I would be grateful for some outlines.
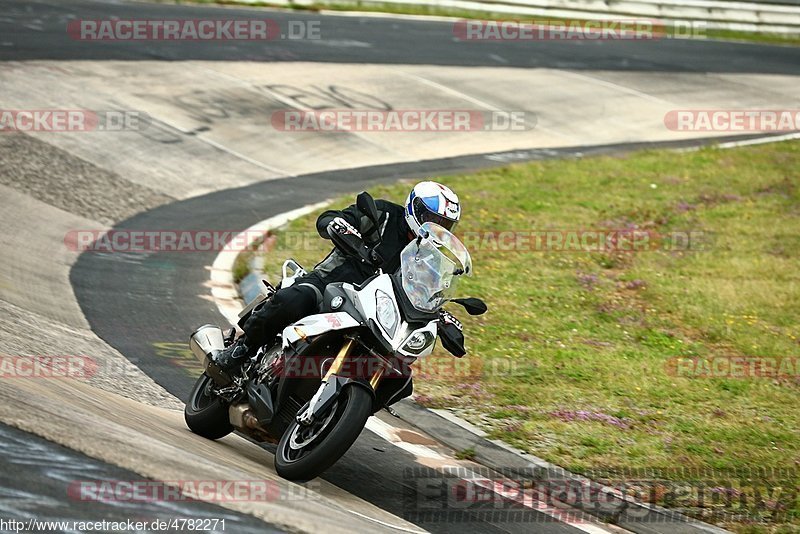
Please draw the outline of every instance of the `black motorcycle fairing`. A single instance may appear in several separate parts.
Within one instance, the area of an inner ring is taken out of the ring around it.
[[[375,401],[375,393],[368,381],[361,378],[355,378],[338,375],[331,375],[322,391],[321,397],[319,399],[312,412],[315,419],[320,417],[328,411],[341,394],[345,387],[361,387],[367,390],[373,398],[373,405]]]
[[[271,393],[268,386],[263,383],[250,382],[247,386],[247,392],[248,402],[254,411],[259,424],[265,426],[272,422],[275,414]]]
[[[375,393],[375,401],[373,407],[373,414],[383,408],[391,405],[404,398],[410,396],[413,392],[413,382],[410,369],[408,376],[392,377],[384,378],[379,385]]]
[[[321,308],[323,313],[342,312],[347,313],[363,325],[364,319],[342,286],[345,282],[336,282],[327,285],[324,292]],[[334,309],[331,304],[336,297],[342,297],[342,304],[338,307]]]
[[[321,336],[310,341],[302,340],[296,343],[293,349],[284,351],[283,373],[279,378],[276,390],[273,397],[276,413],[281,410],[283,404],[290,394],[296,391],[303,393],[310,392],[305,400],[310,399],[314,392],[321,376],[311,376],[307,377],[289,376],[285,369],[303,369],[302,365],[298,365],[295,361],[307,355],[313,355],[317,357],[334,357],[341,346],[332,342],[341,340],[340,336],[335,336],[331,339],[326,339],[331,336]]]

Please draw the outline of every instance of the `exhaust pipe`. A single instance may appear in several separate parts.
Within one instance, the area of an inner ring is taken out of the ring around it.
[[[213,359],[217,353],[226,348],[222,331],[217,325],[203,325],[190,336],[189,345],[192,352],[202,365],[206,374],[212,378],[217,385],[222,386],[228,386],[232,381],[231,377],[225,372],[217,366]]]
[[[246,403],[235,405],[231,405],[229,408],[229,420],[232,426],[241,430],[249,429],[254,430],[263,430],[259,424],[257,418],[254,414],[250,406]]]
[[[217,326],[208,324],[203,326],[198,329],[190,336],[189,345],[192,352],[205,368],[216,353],[225,348],[222,330]]]
[[[264,442],[276,444],[280,441],[273,437],[260,425],[256,416],[248,403],[233,405],[229,406],[229,421],[233,427],[260,442]]]

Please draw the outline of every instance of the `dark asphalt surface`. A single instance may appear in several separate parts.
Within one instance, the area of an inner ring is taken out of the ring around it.
[[[703,40],[668,39],[647,41],[615,41],[463,42],[456,39],[451,22],[420,21],[373,17],[331,16],[312,13],[236,8],[221,9],[213,6],[121,3],[91,1],[27,0],[0,0],[0,60],[61,59],[174,60],[300,61],[348,63],[408,64],[607,70],[613,71],[751,73],[795,74],[800,64],[800,47],[784,47]],[[318,21],[322,41],[300,40],[197,42],[181,41],[139,42],[107,42],[74,40],[67,33],[67,22],[78,19],[104,19],[111,17],[123,19],[228,18],[269,18],[277,22],[285,35],[290,21]],[[507,63],[499,63],[492,55],[501,56]],[[355,41],[369,46],[352,46]]]
[[[317,14],[206,7],[72,1],[0,1],[0,60],[62,59],[85,60],[208,60],[293,61],[524,67],[662,72],[796,73],[800,64],[800,49],[744,44],[671,40],[649,42],[539,43],[464,43],[454,40],[451,23],[414,21],[369,17],[330,17]],[[82,310],[96,333],[176,396],[185,399],[193,380],[173,359],[164,356],[164,347],[184,347],[189,333],[199,324],[223,321],[214,304],[200,297],[207,294],[208,266],[216,254],[199,253],[124,255],[83,254],[71,270],[71,281]],[[197,197],[142,213],[118,224],[116,229],[207,229],[209,220],[219,229],[241,230],[258,220],[338,194],[357,191],[375,183],[471,170],[498,164],[496,158],[472,156],[317,174],[267,182]],[[66,24],[76,18],[110,18],[273,18],[284,28],[290,20],[319,20],[323,40],[342,43],[357,41],[370,46],[332,46],[306,41],[207,43],[175,42],[135,43],[78,42],[67,35]],[[407,497],[415,482],[407,477],[405,468],[415,465],[412,457],[366,431],[350,452],[327,473],[325,479],[398,515],[416,511]],[[531,522],[488,522],[476,516],[464,523],[417,522],[433,532],[531,532]],[[551,150],[516,151],[514,159],[528,160],[617,151],[621,146]],[[575,531],[573,527],[536,518],[537,532]],[[0,480],[4,488],[18,488],[18,482],[8,478]],[[499,65],[492,55],[502,56],[508,63]]]
[[[39,521],[39,527],[24,532],[45,532],[76,531],[68,529],[45,529],[41,522],[125,522],[129,521],[147,523],[152,526],[154,521],[180,519],[208,520],[209,527],[198,532],[233,532],[247,534],[282,532],[249,515],[239,514],[218,506],[199,501],[177,500],[127,501],[123,499],[102,501],[91,499],[92,492],[82,494],[75,489],[82,483],[88,483],[91,489],[93,483],[141,483],[146,480],[135,473],[99,461],[15,428],[0,424],[0,519],[6,521],[5,527],[0,522],[0,533],[14,532],[7,522],[13,520],[27,522],[32,519]],[[148,528],[141,533],[165,532],[157,528]],[[181,532],[178,528],[166,532]],[[108,529],[99,532],[112,532]]]

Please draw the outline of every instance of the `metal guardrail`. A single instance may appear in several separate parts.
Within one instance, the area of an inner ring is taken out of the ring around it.
[[[565,19],[602,20],[641,18],[661,21],[665,23],[691,21],[701,22],[709,29],[720,29],[800,35],[800,0],[754,0],[750,1],[732,0],[270,0],[270,3],[286,5],[352,4],[355,10],[361,5],[377,6],[391,4],[435,7],[439,8],[508,14],[542,19],[547,17]],[[258,0],[239,0],[254,2]]]
[[[761,27],[770,28],[776,31],[800,31],[800,7],[796,5],[783,5],[727,0],[530,0],[481,0],[480,4],[495,6],[519,6],[524,8],[567,12],[574,16],[582,14],[619,17],[623,15],[667,20],[683,20],[706,21],[710,27],[747,30]]]

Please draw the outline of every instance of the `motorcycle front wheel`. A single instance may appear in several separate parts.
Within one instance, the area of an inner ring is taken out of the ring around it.
[[[329,412],[310,425],[305,426],[293,421],[280,440],[275,455],[275,468],[277,473],[284,478],[296,481],[303,481],[315,478],[336,462],[349,449],[359,436],[372,412],[372,396],[364,387],[350,385],[344,389]]]
[[[184,414],[186,424],[192,432],[208,439],[216,440],[230,434],[233,430],[228,413],[228,406],[219,398],[211,394],[211,389],[214,385],[213,379],[204,373],[198,378],[185,406]]]

